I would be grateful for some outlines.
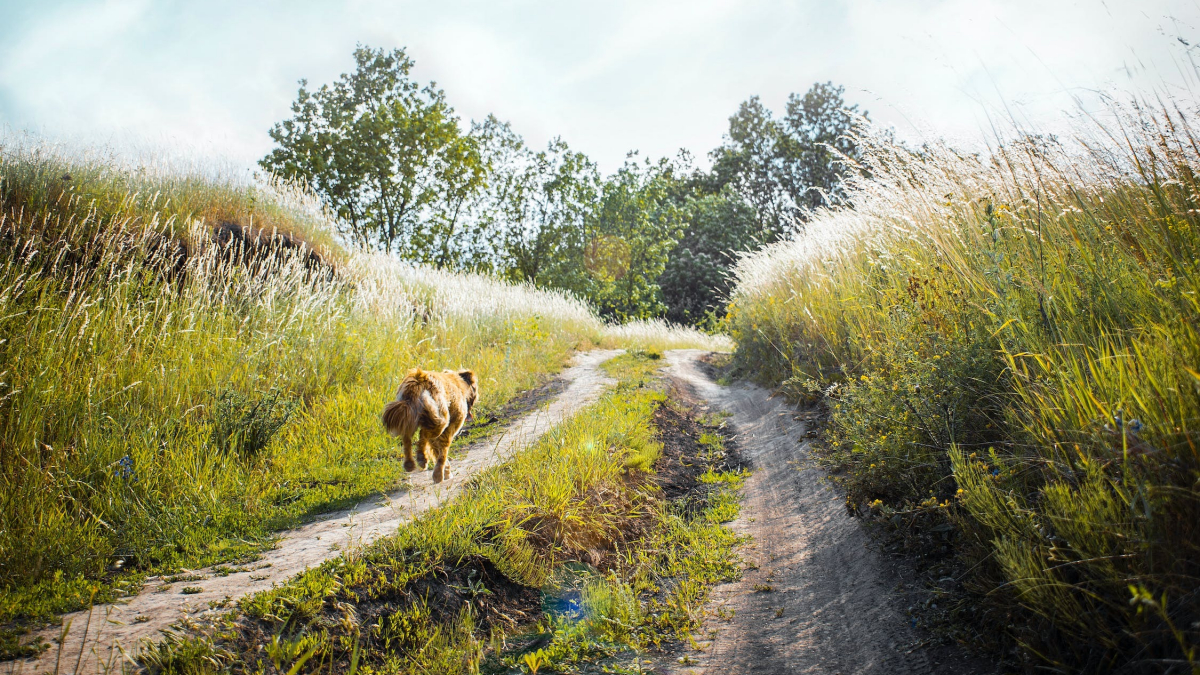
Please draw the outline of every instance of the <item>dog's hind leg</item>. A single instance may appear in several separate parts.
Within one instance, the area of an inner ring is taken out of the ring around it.
[[[402,441],[405,459],[403,465],[406,472],[411,472],[416,470],[416,463],[413,456],[412,434],[404,434]],[[424,467],[423,455],[421,466]]]
[[[437,431],[423,428],[419,432],[419,441],[417,458],[417,462],[422,470],[426,468],[428,461],[436,455]]]
[[[451,419],[450,423],[443,432],[434,442],[437,464],[434,470],[434,483],[452,477],[448,461],[449,448],[458,432],[462,427],[464,421],[461,417],[457,419]],[[438,478],[440,469],[441,478]]]
[[[436,463],[434,467],[432,479],[434,483],[439,483],[451,477],[451,473],[447,461],[449,442],[450,438],[448,434],[444,433],[435,439],[432,444]]]

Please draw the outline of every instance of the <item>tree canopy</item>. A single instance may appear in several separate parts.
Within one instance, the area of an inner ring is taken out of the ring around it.
[[[742,103],[730,119],[724,142],[710,153],[711,171],[691,170],[689,159],[649,161],[632,153],[623,167],[603,178],[592,160],[557,137],[541,149],[531,149],[509,124],[491,116],[464,129],[441,89],[412,79],[413,62],[402,49],[389,51],[360,46],[354,52],[355,70],[312,91],[303,79],[289,117],[268,131],[277,145],[259,164],[270,172],[307,183],[335,214],[343,235],[358,245],[377,248],[417,263],[484,272],[542,287],[565,289],[591,302],[603,315],[620,320],[661,316],[680,323],[712,325],[722,316],[730,287],[729,270],[738,255],[796,233],[813,209],[836,203],[847,167],[839,157],[857,158],[857,149],[849,136],[858,108],[845,105],[842,87],[816,83],[804,95],[792,94],[778,118],[755,96]]]
[[[303,80],[292,108],[293,116],[270,129],[270,137],[279,145],[259,163],[263,168],[283,176],[302,179],[332,207],[349,236],[362,245],[374,245],[417,261],[447,265],[449,252],[447,241],[456,234],[466,203],[483,184],[487,171],[479,151],[479,138],[463,132],[443,92],[432,83],[423,87],[409,78],[413,63],[401,48],[389,53],[360,46],[355,52],[356,72],[342,75],[337,81],[311,92]]]

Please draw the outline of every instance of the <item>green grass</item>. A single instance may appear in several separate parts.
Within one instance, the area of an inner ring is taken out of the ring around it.
[[[661,352],[652,350],[631,349],[626,352],[606,361],[601,364],[601,368],[611,377],[618,380],[618,386],[624,388],[640,388],[653,384],[656,380],[656,374],[658,370],[666,365]]]
[[[616,390],[546,434],[539,442],[473,480],[465,493],[367,548],[308,571],[279,587],[242,600],[234,611],[200,635],[170,637],[145,659],[152,672],[259,672],[271,670],[451,673],[505,670],[569,672],[599,662],[617,668],[669,640],[686,639],[698,626],[710,586],[738,575],[737,537],[720,524],[736,516],[741,473],[713,470],[703,476],[703,507],[690,509],[662,499],[651,475],[662,446],[655,439],[654,412],[666,403],[662,393],[648,386]],[[549,611],[535,622],[507,620],[491,604],[497,596],[513,597],[513,585],[554,593],[572,578],[582,588],[577,613]],[[716,465],[725,454],[719,434],[704,435],[704,458]],[[545,646],[522,648],[532,635]],[[598,560],[597,569],[579,561]],[[652,361],[643,355],[627,360]]]
[[[380,427],[378,414],[407,368],[471,367],[480,375],[482,416],[559,369],[572,350],[601,340],[603,325],[575,299],[478,277],[407,267],[377,255],[338,249],[319,215],[277,191],[202,176],[154,177],[111,164],[65,159],[44,148],[19,148],[0,140],[0,658],[14,655],[21,628],[132,590],[147,573],[242,559],[268,543],[272,533],[309,517],[403,485],[404,475],[397,445]],[[271,226],[316,242],[326,263],[315,268],[301,250],[250,260],[230,257],[212,242],[211,226],[218,217]]]
[[[828,459],[841,474],[851,508],[867,508],[904,528],[951,530],[934,548],[972,591],[959,616],[986,644],[1005,634],[1028,662],[1063,672],[1190,672],[1200,666],[1200,385],[1200,236],[1197,134],[1191,118],[1173,108],[1113,107],[1108,123],[1091,126],[1064,144],[1038,136],[1007,140],[982,159],[935,145],[913,153],[866,132],[867,165],[873,176],[851,185],[853,209],[821,213],[797,241],[780,244],[742,262],[728,321],[740,370],[800,400],[826,402],[833,415],[826,435]]]

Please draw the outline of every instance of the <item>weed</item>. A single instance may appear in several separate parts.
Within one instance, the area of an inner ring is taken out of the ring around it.
[[[299,407],[300,402],[275,388],[251,397],[235,389],[222,391],[216,398],[213,410],[212,441],[219,452],[231,453],[244,457],[254,457],[267,447],[268,442],[289,420]]]

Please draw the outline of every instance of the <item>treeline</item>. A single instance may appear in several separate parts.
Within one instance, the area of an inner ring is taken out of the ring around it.
[[[355,52],[356,70],[314,90],[303,80],[291,116],[269,131],[277,147],[259,162],[265,170],[307,183],[328,205],[347,239],[418,263],[454,270],[476,271],[575,293],[608,317],[621,320],[656,317],[702,326],[723,314],[730,283],[727,273],[738,252],[755,250],[797,231],[813,208],[838,200],[840,178],[857,156],[857,148],[845,135],[858,111],[844,105],[841,88],[825,82],[788,99],[783,116],[776,118],[756,96],[743,103],[732,117],[723,144],[710,152],[712,170],[698,169],[684,150],[677,157],[652,160],[631,152],[622,168],[604,177],[593,161],[558,137],[541,149],[530,147],[510,125],[493,117],[464,125],[435,83],[421,85],[410,76],[414,64],[402,48],[390,52],[360,46]]]

